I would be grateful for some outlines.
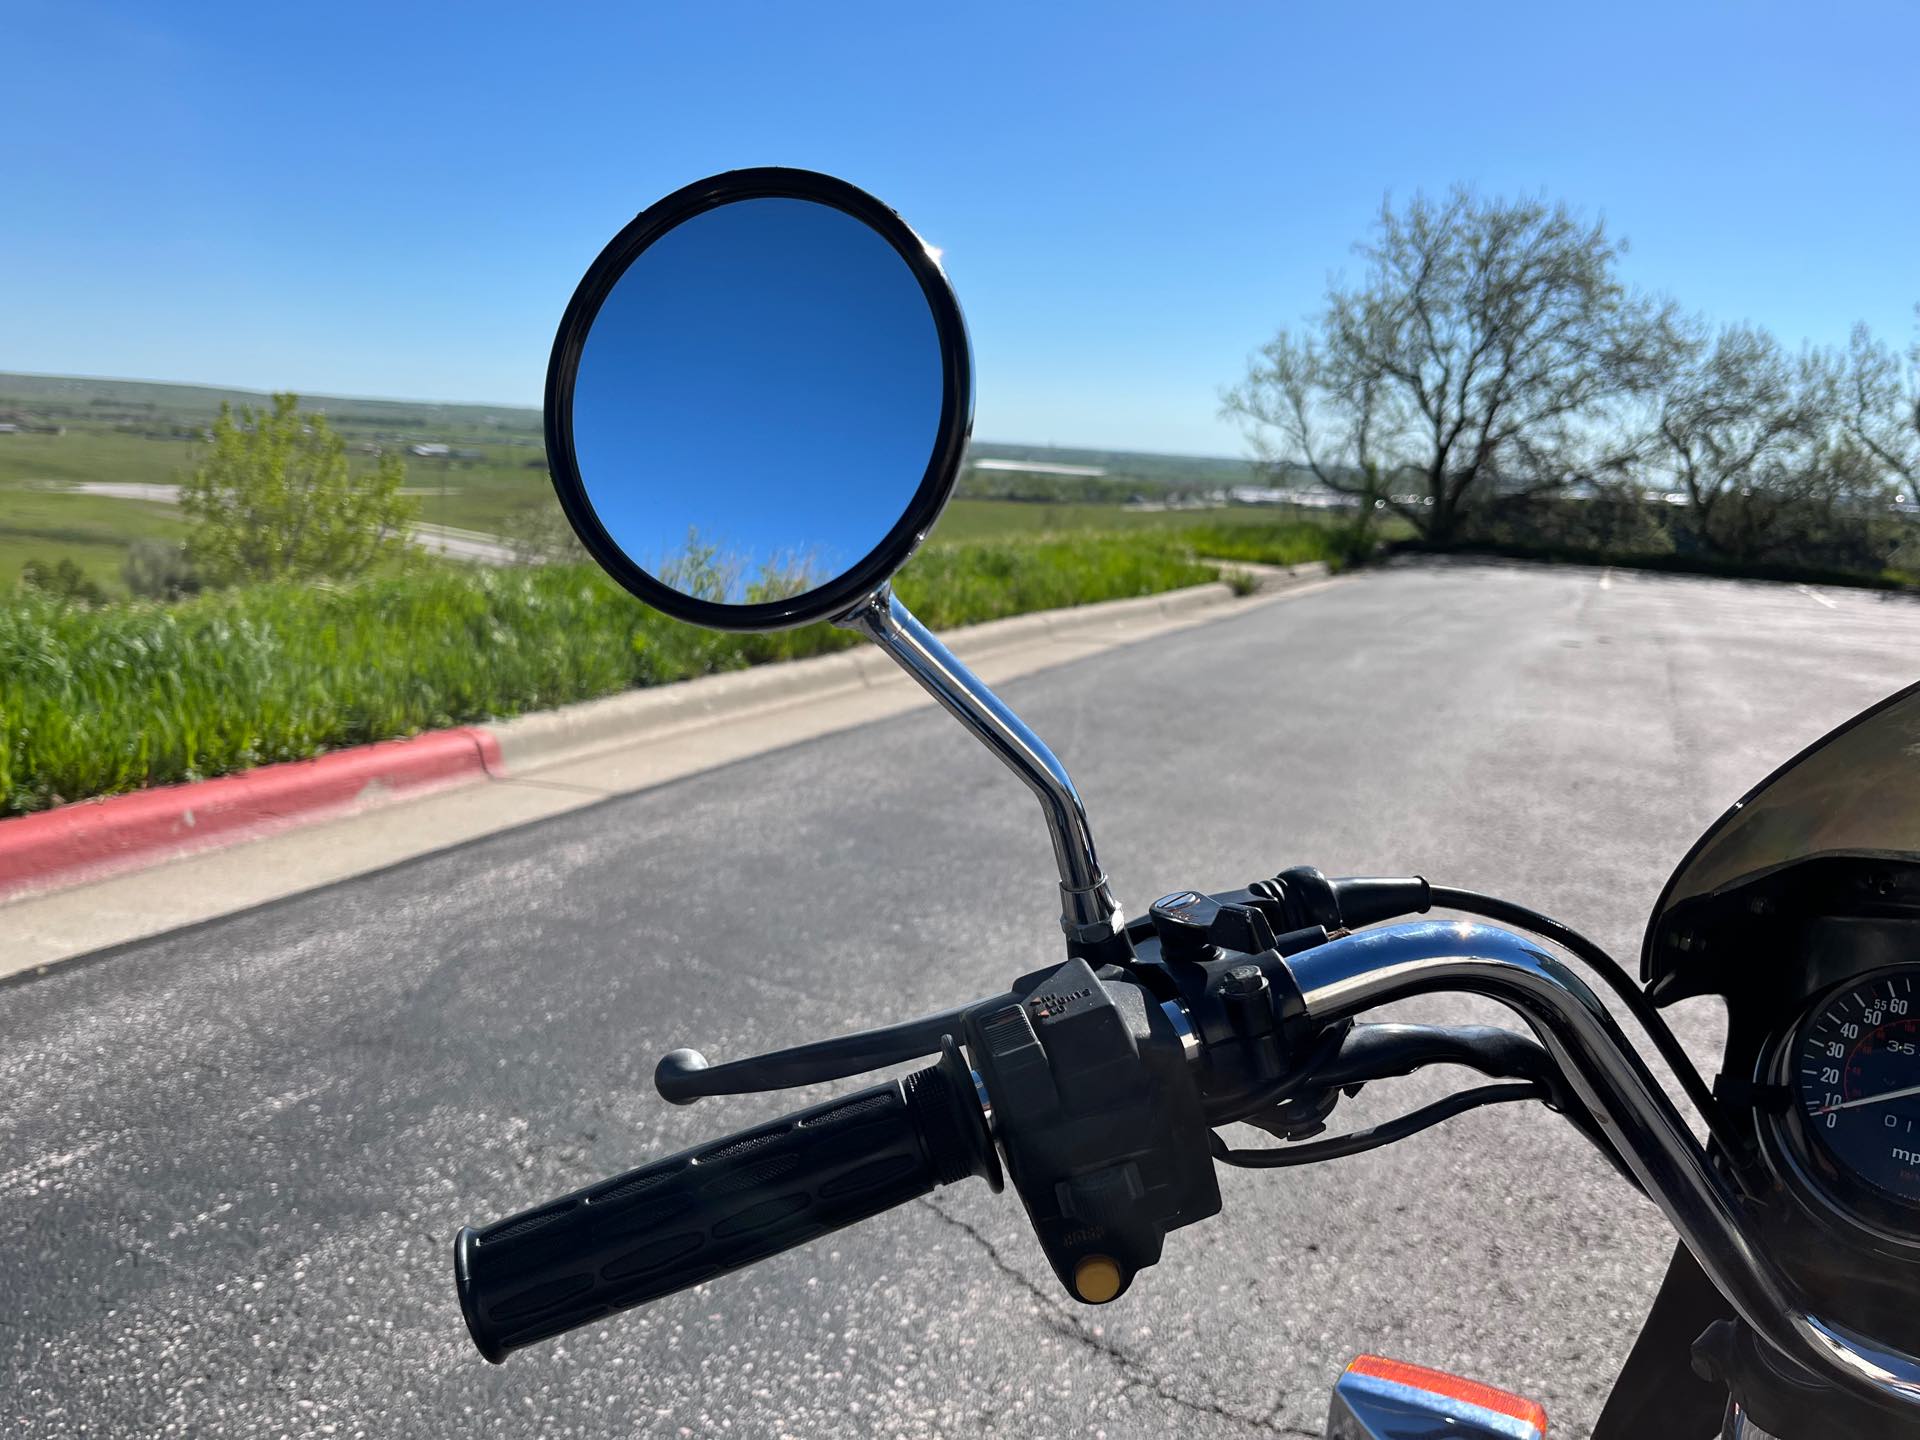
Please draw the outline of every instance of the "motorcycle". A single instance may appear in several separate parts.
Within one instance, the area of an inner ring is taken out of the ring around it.
[[[976,1002],[883,1028],[720,1063],[683,1048],[659,1060],[655,1088],[671,1104],[829,1082],[923,1061],[911,1072],[648,1165],[456,1237],[455,1286],[472,1341],[489,1361],[817,1239],[951,1184],[1013,1185],[1053,1274],[1075,1302],[1112,1305],[1161,1257],[1168,1235],[1221,1212],[1216,1166],[1276,1169],[1335,1160],[1388,1145],[1479,1106],[1534,1101],[1572,1125],[1671,1221],[1680,1244],[1596,1432],[1597,1436],[1920,1437],[1920,793],[1920,686],[1894,696],[1812,746],[1735,805],[1697,844],[1668,882],[1647,930],[1638,979],[1574,929],[1516,903],[1411,877],[1332,878],[1303,865],[1219,894],[1178,888],[1127,919],[1099,863],[1086,810],[1065,768],[1041,739],[914,617],[889,586],[950,498],[970,434],[974,372],[965,323],[937,252],[874,197],[825,174],[765,167],[713,176],[665,197],[620,232],[586,273],[562,318],[544,397],[549,461],[560,504],[589,554],[630,593],[674,618],[755,632],[830,620],[880,647],[1032,790],[1058,864],[1062,960]],[[1399,1361],[1361,1356],[1335,1386],[1326,1433],[1333,1437],[1544,1436],[1545,1414],[1524,1397]],[[1387,1122],[1329,1135],[1332,1113],[1362,1087],[1439,1064],[1477,1070],[1487,1081]],[[1388,1003],[1442,991],[1501,1001],[1525,1028],[1382,1023],[1364,1017]],[[1726,1052],[1710,1087],[1661,1017],[1661,1008],[1700,995],[1720,995],[1730,1016]],[[1677,1078],[1671,1096],[1593,987],[1598,983]],[[1267,1135],[1261,1146],[1222,1138],[1236,1124]]]

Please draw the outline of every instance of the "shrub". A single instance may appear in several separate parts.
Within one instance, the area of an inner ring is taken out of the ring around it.
[[[507,528],[516,562],[523,564],[588,563],[590,559],[556,500],[548,496],[535,502],[521,507],[511,517]]]
[[[128,591],[137,598],[172,600],[198,592],[203,587],[200,578],[189,560],[184,544],[164,540],[142,539],[133,542],[122,564],[121,574]]]
[[[1291,565],[1325,560],[1334,571],[1366,562],[1378,546],[1371,522],[1355,517],[1330,523],[1300,520],[1196,526],[1181,532],[1181,540],[1197,554],[1215,559],[1272,565]]]
[[[88,576],[72,558],[63,558],[51,565],[36,559],[28,560],[23,567],[20,579],[23,586],[59,602],[92,605],[104,604],[107,599],[106,591]]]
[[[1620,494],[1577,499],[1560,496],[1507,496],[1489,504],[1471,518],[1467,536],[1470,541],[1505,546],[1533,547],[1552,552],[1597,552],[1620,555],[1672,554],[1676,544],[1668,526],[1668,507],[1631,495]]]
[[[190,521],[189,552],[200,572],[215,584],[294,578],[338,578],[359,574],[400,553],[419,508],[417,500],[402,493],[406,468],[397,455],[382,455],[370,470],[355,470],[347,457],[345,441],[321,414],[302,414],[294,394],[275,394],[270,410],[242,406],[237,414],[224,402],[211,431],[211,449],[181,489],[181,509]]]

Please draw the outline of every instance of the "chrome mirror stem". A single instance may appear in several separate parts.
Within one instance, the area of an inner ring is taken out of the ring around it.
[[[1072,953],[1090,955],[1112,947],[1125,922],[1098,862],[1084,806],[1064,766],[1046,744],[893,595],[889,586],[884,586],[835,623],[869,637],[1029,786],[1040,802],[1046,818],[1060,878],[1063,926]]]

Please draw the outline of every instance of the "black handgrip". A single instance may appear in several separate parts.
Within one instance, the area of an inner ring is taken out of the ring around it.
[[[455,1242],[455,1279],[467,1325],[483,1357],[496,1364],[515,1350],[763,1259],[977,1173],[999,1188],[999,1168],[971,1076],[949,1039],[942,1063],[653,1163],[482,1229],[463,1227]]]

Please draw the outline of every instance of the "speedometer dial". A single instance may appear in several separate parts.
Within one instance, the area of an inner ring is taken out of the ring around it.
[[[1920,969],[1909,967],[1857,978],[1822,998],[1801,1027],[1791,1063],[1799,1133],[1814,1152],[1815,1168],[1828,1174],[1850,1198],[1858,1186],[1881,1200],[1920,1210],[1920,985]]]

